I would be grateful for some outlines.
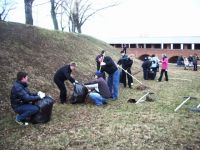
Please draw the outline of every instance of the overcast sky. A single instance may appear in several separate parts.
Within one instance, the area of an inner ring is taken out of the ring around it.
[[[200,36],[200,0],[114,0],[120,2],[120,5],[102,11],[91,18],[83,25],[82,30],[83,33],[103,40],[113,38],[125,37],[146,36]],[[52,21],[50,17],[50,5],[48,4],[44,5],[34,6],[33,13],[34,25],[50,29],[53,29]],[[16,9],[11,12],[7,20],[12,21],[24,23],[24,0],[18,0],[18,4]],[[106,5],[110,4],[113,0],[90,0],[94,3],[94,8],[99,8]],[[44,2],[48,2],[50,0],[35,0],[33,4],[34,5],[40,4]]]

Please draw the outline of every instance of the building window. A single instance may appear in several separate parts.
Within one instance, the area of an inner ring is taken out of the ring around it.
[[[164,44],[164,49],[171,49],[171,44]]]
[[[181,44],[173,44],[173,49],[181,49]]]
[[[130,48],[136,48],[136,44],[130,44]]]
[[[195,44],[194,47],[195,50],[200,50],[200,44]]]
[[[192,48],[191,44],[183,44],[183,49],[191,49]]]

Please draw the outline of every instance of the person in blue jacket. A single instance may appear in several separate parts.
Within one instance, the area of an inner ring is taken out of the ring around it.
[[[72,71],[74,71],[76,67],[76,63],[73,62],[69,64],[64,66],[57,70],[57,71],[54,76],[54,81],[58,88],[59,88],[60,92],[60,100],[61,104],[67,103],[67,89],[66,89],[64,81],[69,80],[74,86],[76,82],[79,82],[77,81],[72,77],[71,76]]]
[[[28,125],[27,118],[29,118],[33,115],[37,113],[39,111],[39,107],[33,104],[35,101],[43,99],[45,97],[45,93],[39,91],[38,93],[31,93],[28,88],[28,74],[25,72],[18,72],[17,75],[17,79],[14,83],[12,87],[11,92],[10,98],[11,104],[12,109],[18,114],[16,117],[15,121],[19,124],[22,125]]]

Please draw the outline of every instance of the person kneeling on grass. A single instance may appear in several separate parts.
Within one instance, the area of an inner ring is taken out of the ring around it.
[[[33,104],[32,103],[38,100],[40,100],[44,98],[46,94],[40,91],[37,93],[31,93],[28,89],[28,74],[25,72],[18,72],[17,75],[17,80],[15,81],[11,90],[10,101],[11,99],[11,106],[12,108],[17,114],[15,121],[19,124],[22,125],[28,125],[27,118],[29,118],[35,114],[39,112],[39,107]]]
[[[98,106],[101,106],[108,103],[105,101],[109,98],[111,98],[111,94],[108,86],[106,81],[104,80],[102,76],[104,75],[100,72],[98,70],[95,74],[95,79],[90,81],[90,82],[83,84],[90,90],[92,91],[89,94],[89,99],[93,102]]]

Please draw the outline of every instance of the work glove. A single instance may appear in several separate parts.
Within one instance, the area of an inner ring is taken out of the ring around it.
[[[40,91],[36,94],[42,99],[45,97],[45,93],[44,93]]]
[[[100,65],[103,66],[107,64],[105,62],[101,62]]]
[[[75,87],[75,84],[79,83],[78,82],[76,79],[75,82],[73,84]]]

